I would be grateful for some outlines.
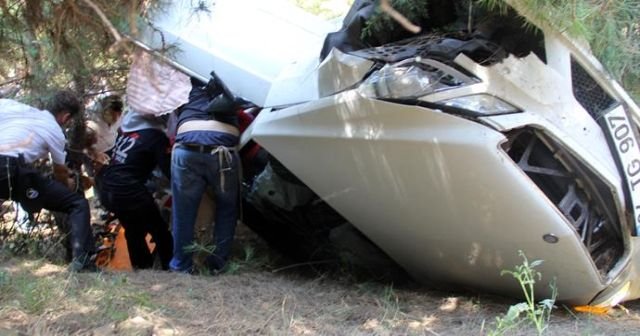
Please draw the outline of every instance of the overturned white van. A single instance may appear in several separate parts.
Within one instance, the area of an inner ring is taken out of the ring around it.
[[[640,150],[638,142],[638,107],[584,46],[528,16],[514,1],[508,13],[483,12],[483,20],[468,21],[475,13],[460,13],[455,1],[442,1],[452,8],[450,23],[426,27],[420,35],[389,34],[382,45],[348,44],[362,32],[352,24],[365,16],[367,1],[356,1],[342,28],[345,38],[324,40],[336,27],[295,9],[286,9],[268,1],[220,0],[208,11],[196,11],[178,4],[153,18],[153,27],[139,42],[154,50],[171,45],[176,49],[163,55],[186,73],[206,80],[213,69],[235,94],[263,108],[243,135],[245,173],[244,221],[277,247],[302,260],[339,258],[346,250],[375,266],[371,268],[381,273],[396,266],[379,260],[388,257],[418,281],[460,286],[512,296],[521,296],[519,284],[500,272],[521,263],[520,250],[531,260],[543,260],[538,293],[551,294],[547,283],[555,279],[559,300],[571,304],[611,305],[640,296],[639,242],[640,216]],[[522,28],[525,21],[535,28]]]

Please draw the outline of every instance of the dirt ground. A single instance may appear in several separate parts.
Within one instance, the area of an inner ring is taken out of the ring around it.
[[[353,279],[348,276],[325,272],[309,267],[286,267],[286,260],[280,259],[245,229],[240,237],[233,270],[216,276],[175,274],[161,271],[109,272],[69,274],[64,267],[45,261],[4,256],[0,256],[0,335],[310,335],[488,335],[495,327],[495,318],[505,314],[514,301],[494,296],[460,292],[443,292],[409,284],[401,286]],[[568,307],[559,306],[552,314],[546,335],[640,335],[640,301],[634,301],[615,308],[608,315],[594,315],[574,312]],[[535,329],[522,323],[503,335],[536,335]]]

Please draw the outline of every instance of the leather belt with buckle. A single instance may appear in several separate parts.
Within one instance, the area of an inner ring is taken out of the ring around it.
[[[221,146],[217,145],[209,145],[189,144],[179,144],[179,148],[180,147],[190,151],[201,153],[210,153],[217,149],[217,148]]]

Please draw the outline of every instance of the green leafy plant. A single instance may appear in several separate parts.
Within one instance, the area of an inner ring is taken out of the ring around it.
[[[206,245],[194,242],[184,248],[185,252],[196,253],[203,253],[208,256],[208,255],[212,255],[216,249],[216,246],[212,244]]]
[[[244,269],[254,269],[263,268],[270,262],[267,256],[256,257],[256,255],[254,247],[249,245],[243,247],[244,256],[240,258],[233,258],[227,262],[226,266],[221,271],[211,272],[204,264],[204,259],[209,256],[214,254],[217,245],[211,244],[206,244],[194,243],[185,247],[185,251],[200,255],[196,260],[196,270],[198,270],[200,275],[211,275],[221,273],[234,274]],[[202,259],[203,261],[198,262],[198,259]]]
[[[538,302],[535,301],[535,284],[542,279],[542,274],[534,268],[542,264],[543,260],[535,260],[530,263],[523,252],[519,250],[519,254],[523,259],[523,264],[515,266],[514,270],[502,270],[501,275],[507,274],[512,276],[517,280],[520,285],[526,301],[511,306],[504,316],[496,318],[495,329],[489,332],[488,335],[501,335],[505,332],[514,328],[525,322],[530,322],[536,329],[538,335],[542,335],[547,328],[551,312],[554,307],[555,300],[557,296],[557,288],[555,285],[555,281],[550,284],[551,293],[551,297]]]
[[[266,268],[270,261],[268,256],[264,256],[257,257],[254,246],[246,245],[243,249],[244,256],[239,259],[234,259],[230,260],[225,268],[225,273],[232,274],[236,273],[244,269],[257,269]]]

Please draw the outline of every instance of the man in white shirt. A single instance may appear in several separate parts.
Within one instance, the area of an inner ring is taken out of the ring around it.
[[[47,112],[12,100],[0,98],[0,152],[0,199],[16,201],[29,212],[36,212],[43,208],[68,214],[71,228],[71,246],[73,259],[69,270],[76,271],[91,270],[95,268],[91,260],[95,248],[95,244],[90,224],[90,215],[88,201],[77,193],[72,191],[72,181],[69,177],[69,171],[65,165],[65,138],[62,127],[80,112],[81,104],[77,97],[69,91],[61,91],[56,93],[47,106]],[[50,154],[52,163],[54,179],[46,178],[31,166],[34,161],[45,158]]]

